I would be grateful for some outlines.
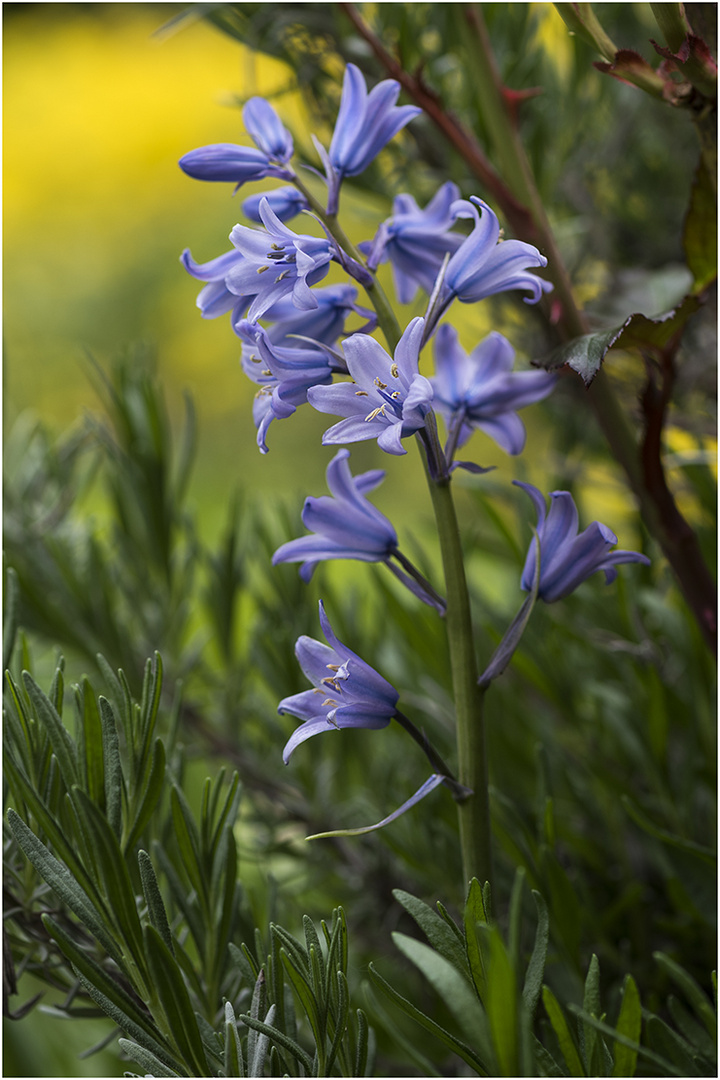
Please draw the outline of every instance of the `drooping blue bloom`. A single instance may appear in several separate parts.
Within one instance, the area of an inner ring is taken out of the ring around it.
[[[359,248],[367,257],[368,268],[373,270],[390,259],[396,294],[400,303],[412,303],[419,285],[430,295],[445,254],[455,252],[466,238],[462,235],[449,231],[456,220],[451,208],[459,199],[459,188],[449,180],[438,191],[425,208],[421,211],[412,195],[400,194],[394,199],[392,216],[382,223],[373,241],[360,243]]]
[[[203,264],[199,264],[193,260],[188,248],[181,254],[181,261],[188,273],[198,279],[207,283],[198,295],[196,303],[204,318],[215,318],[229,311],[233,311],[232,321],[234,322],[244,314],[249,302],[247,298],[240,298],[229,290],[224,282],[230,269],[239,264],[243,257],[240,252],[234,249]]]
[[[326,473],[327,483],[333,497],[306,498],[302,514],[303,525],[314,534],[284,543],[273,555],[273,565],[285,562],[301,562],[300,575],[304,581],[309,582],[319,561],[334,559],[353,559],[369,562],[382,562],[420,599],[444,613],[445,603],[399,550],[397,534],[389,520],[364,497],[383,481],[385,470],[373,470],[353,477],[348,463],[349,451],[342,448],[329,463]],[[405,574],[400,565],[411,572]],[[399,560],[399,567],[392,559]]]
[[[247,101],[242,110],[245,127],[258,148],[266,154],[269,159],[284,164],[290,160],[294,151],[292,135],[282,124],[273,106],[263,97],[252,97]]]
[[[359,728],[380,729],[386,727],[394,716],[399,694],[384,678],[340,641],[335,635],[320,600],[320,623],[328,645],[306,636],[298,638],[295,651],[302,670],[314,688],[283,699],[278,706],[278,713],[289,713],[304,721],[295,731],[284,748],[283,759],[286,764],[297,746],[316,734],[340,728]]]
[[[551,392],[557,380],[556,376],[543,371],[513,372],[514,351],[508,340],[498,332],[491,332],[468,356],[459,344],[457,330],[448,324],[443,324],[437,331],[434,344],[435,375],[430,381],[434,390],[436,408],[443,416],[448,432],[447,458],[451,461],[456,449],[465,444],[476,427],[485,432],[508,454],[517,455],[524,449],[526,436],[525,428],[516,410],[543,399]]]
[[[283,562],[303,562],[299,573],[304,581],[309,583],[318,561],[341,558],[372,562],[386,562],[397,548],[398,538],[394,528],[388,519],[367,500],[365,494],[375,489],[384,480],[384,470],[373,470],[353,477],[348,463],[349,451],[342,448],[329,463],[326,474],[328,487],[332,495],[306,499],[302,513],[303,524],[314,534],[284,543],[272,556],[273,565]]]
[[[243,320],[235,325],[235,330],[244,342],[241,361],[244,372],[260,387],[253,404],[253,417],[257,430],[257,443],[262,453],[268,453],[266,439],[268,428],[274,419],[285,419],[294,413],[298,406],[306,402],[309,388],[324,383],[329,383],[338,367],[327,352],[313,347],[285,347],[273,343],[265,329],[258,324]]]
[[[230,234],[231,241],[243,257],[226,275],[226,286],[239,297],[253,297],[248,314],[250,321],[258,320],[269,308],[283,297],[291,293],[294,306],[306,310],[315,308],[319,305],[310,288],[326,275],[331,257],[332,245],[328,239],[293,233],[271,210],[267,198],[260,200],[259,211],[265,229],[256,229],[237,224]]]
[[[418,357],[424,329],[424,319],[415,317],[404,331],[392,359],[377,341],[365,334],[354,334],[342,343],[348,371],[354,381],[326,387],[315,387],[308,392],[308,400],[318,411],[346,417],[326,431],[322,439],[324,445],[339,444],[377,438],[379,446],[387,452],[398,455],[406,453],[401,440],[424,427],[433,396],[432,385],[418,370]]]
[[[267,192],[260,192],[245,199],[242,204],[243,213],[250,220],[261,223],[259,208],[262,199],[266,198],[271,209],[281,221],[289,221],[309,206],[305,198],[294,186],[284,186]]]
[[[249,100],[243,108],[243,118],[247,130],[257,147],[247,147],[229,143],[211,144],[191,151],[180,159],[179,165],[186,174],[200,180],[220,182],[233,182],[238,187],[247,182],[272,177],[283,180],[293,180],[295,173],[285,166],[293,154],[293,143],[291,135],[282,125],[273,107],[264,99],[255,97]]]
[[[294,175],[291,170],[273,164],[264,152],[256,148],[227,143],[206,145],[184,155],[179,162],[181,169],[192,178],[208,181],[221,182],[233,182],[238,187],[247,182],[261,180],[268,177],[272,177],[283,180],[291,180]]]
[[[538,516],[537,533],[540,544],[540,582],[537,595],[549,604],[569,595],[585,580],[599,570],[604,570],[606,583],[611,583],[617,576],[617,565],[625,563],[638,563],[649,565],[650,561],[645,555],[631,551],[610,549],[618,542],[615,534],[605,525],[595,521],[578,535],[578,512],[570,493],[563,491],[551,492],[551,508],[546,512],[545,498],[539,490],[531,484],[512,481],[525,490],[534,504]],[[536,541],[533,537],[527,556],[520,585],[527,592],[532,590],[536,568]]]
[[[473,304],[491,295],[506,291],[520,289],[530,293],[525,299],[528,303],[536,303],[545,292],[552,289],[552,284],[529,272],[528,267],[545,267],[548,261],[533,245],[517,240],[500,241],[500,230],[497,217],[488,205],[473,195],[470,201],[458,200],[451,210],[455,217],[471,217],[474,222],[473,230],[451,257],[446,269],[441,290],[426,333],[429,335],[443,313],[454,299]]]
[[[401,85],[395,80],[385,80],[379,83],[368,93],[365,79],[357,67],[351,63],[346,66],[340,106],[328,154],[322,154],[328,177],[328,213],[336,214],[340,182],[346,176],[354,176],[364,171],[381,150],[405,125],[423,110],[414,106],[395,106]]]

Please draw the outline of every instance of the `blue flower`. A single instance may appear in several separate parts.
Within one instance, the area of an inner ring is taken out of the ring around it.
[[[516,410],[543,399],[551,392],[556,382],[556,376],[543,371],[512,372],[514,352],[506,338],[498,332],[492,332],[468,356],[460,346],[456,329],[444,323],[437,331],[434,344],[435,376],[430,381],[434,390],[436,408],[444,417],[448,432],[447,459],[451,462],[456,448],[466,443],[475,428],[479,428],[496,441],[510,455],[518,454],[524,449],[526,434],[524,426]]]
[[[610,551],[617,542],[615,534],[605,525],[595,521],[578,535],[578,513],[570,492],[560,491],[552,492],[550,510],[546,513],[545,499],[541,492],[531,484],[512,481],[527,492],[536,509],[538,519],[537,534],[540,544],[540,582],[537,595],[549,604],[569,595],[586,579],[599,570],[604,570],[606,583],[611,583],[617,576],[616,566],[625,563],[651,564],[644,554],[623,550]],[[520,585],[527,592],[532,590],[536,568],[536,541],[533,537],[527,556]]]
[[[348,463],[349,451],[342,448],[329,463],[326,474],[328,487],[333,495],[306,499],[302,514],[303,525],[314,534],[283,544],[273,555],[273,565],[283,562],[303,562],[300,572],[302,579],[308,583],[319,560],[347,558],[370,562],[386,562],[397,548],[398,540],[395,530],[387,518],[365,498],[365,493],[373,490],[384,480],[384,470],[373,470],[353,477]]]
[[[445,254],[455,252],[466,237],[449,231],[456,220],[451,208],[459,199],[459,188],[448,180],[438,191],[424,210],[420,210],[414,198],[407,194],[398,195],[393,202],[393,215],[381,225],[373,241],[360,243],[359,248],[366,255],[368,268],[374,270],[389,259],[391,263],[396,294],[400,303],[412,303],[419,285],[430,295]]]
[[[349,728],[380,729],[386,727],[394,716],[399,694],[383,677],[342,643],[335,635],[320,600],[320,621],[327,645],[303,635],[298,639],[295,651],[302,670],[314,688],[283,699],[278,706],[278,713],[289,713],[304,721],[295,731],[284,748],[283,759],[286,764],[296,747],[314,735],[334,729]]]
[[[304,196],[293,186],[285,186],[266,192],[260,192],[245,199],[242,204],[243,213],[250,220],[261,223],[259,208],[262,199],[266,198],[271,209],[281,221],[288,221],[309,207]]]
[[[230,234],[231,241],[243,257],[226,275],[226,285],[230,291],[241,297],[253,297],[247,317],[252,321],[259,319],[275,303],[290,292],[294,306],[307,310],[319,306],[310,288],[326,275],[331,257],[332,244],[328,239],[294,233],[280,221],[270,208],[267,198],[260,200],[259,213],[265,229],[256,229],[237,224]]]
[[[235,330],[244,342],[241,361],[244,372],[260,387],[253,404],[253,417],[257,430],[257,443],[262,453],[267,453],[266,434],[273,419],[284,419],[293,414],[298,406],[306,402],[309,388],[321,384],[330,382],[337,366],[325,351],[311,347],[284,347],[271,342],[268,332],[258,324],[243,320],[235,325]]]
[[[242,110],[245,127],[258,148],[270,159],[283,164],[287,163],[293,155],[294,149],[292,135],[282,124],[275,110],[265,98],[253,97],[248,100]]]
[[[385,475],[384,470],[373,470],[353,477],[348,463],[349,451],[342,448],[328,464],[326,478],[332,497],[306,498],[302,514],[303,524],[314,534],[284,543],[273,555],[273,565],[285,562],[303,562],[299,573],[304,581],[309,582],[319,561],[331,559],[356,559],[360,561],[384,563],[415,596],[444,613],[445,603],[416,569],[399,550],[397,534],[389,520],[368,501],[365,495],[381,483]],[[392,561],[393,557],[399,561],[400,567]],[[410,572],[405,574],[401,566]]]
[[[426,334],[429,335],[450,303],[456,298],[465,303],[474,303],[491,295],[510,290],[521,289],[531,293],[525,300],[529,303],[536,303],[545,292],[552,289],[553,285],[527,270],[530,266],[545,267],[548,261],[533,245],[517,240],[500,241],[500,231],[497,217],[487,204],[473,196],[470,202],[458,200],[451,210],[455,217],[471,217],[474,221],[473,231],[451,256],[445,272],[442,285]]]
[[[377,341],[365,334],[354,334],[343,342],[345,361],[353,382],[313,388],[308,393],[308,400],[318,411],[347,417],[326,431],[322,440],[325,445],[353,442],[376,438],[381,449],[396,455],[407,453],[400,440],[424,427],[433,396],[432,385],[418,371],[418,357],[424,329],[424,319],[415,317],[404,331],[392,359]]]
[[[290,170],[272,164],[267,155],[259,149],[226,143],[208,145],[189,152],[180,159],[179,164],[182,170],[192,178],[208,181],[221,182],[233,182],[238,187],[247,182],[261,180],[268,177],[272,177],[283,180],[291,180],[294,174]]]
[[[368,94],[364,76],[354,64],[348,64],[346,68],[339,111],[328,154],[324,155],[329,187],[328,214],[336,214],[339,185],[344,177],[357,175],[364,171],[381,150],[405,125],[423,110],[414,106],[395,106],[401,85],[394,80],[383,80]]]
[[[196,302],[204,318],[214,318],[233,310],[233,323],[243,315],[249,303],[247,299],[239,297],[228,289],[225,283],[226,275],[231,268],[237,266],[244,256],[234,249],[203,264],[199,264],[193,260],[190,252],[187,248],[181,255],[181,261],[188,273],[198,279],[207,283],[198,295]]]
[[[256,144],[256,148],[229,143],[211,144],[191,151],[180,159],[179,165],[186,174],[196,179],[220,182],[234,182],[238,187],[247,182],[272,177],[283,180],[292,180],[295,175],[292,170],[284,167],[293,153],[293,142],[289,132],[283,127],[272,106],[264,99],[255,97],[249,100],[243,108],[243,117],[246,128]]]

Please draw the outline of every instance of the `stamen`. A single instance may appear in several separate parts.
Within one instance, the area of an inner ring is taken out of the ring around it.
[[[399,378],[399,371],[397,363],[393,361],[390,368],[391,376],[395,378]]]
[[[250,356],[250,360],[254,363],[261,363],[261,358],[254,354]]]
[[[271,268],[268,266],[262,266],[258,268],[256,272],[260,274],[266,271]]]
[[[381,389],[387,389],[387,384],[383,383],[377,376],[374,381],[374,385]]]
[[[327,664],[326,667],[330,670],[337,672],[339,670],[340,666],[341,665]]]
[[[355,396],[368,396],[367,392],[363,390],[360,390],[355,392]]]
[[[282,246],[277,244],[273,242],[271,245],[272,250],[276,251],[283,250]]]
[[[379,415],[385,416],[385,404],[375,409],[365,417],[365,422],[369,422],[375,419]]]
[[[321,706],[331,705],[332,706],[336,706],[337,702],[333,699],[327,698],[321,704]]]
[[[337,692],[341,692],[341,689],[334,678],[330,677],[326,677],[321,680],[321,682],[330,686]]]
[[[272,376],[272,371],[268,368],[262,370],[261,374],[264,376]]]
[[[288,276],[289,272],[289,270],[285,270],[280,273],[280,274],[275,280],[276,284],[280,282],[286,277]]]
[[[392,399],[397,400],[402,396],[400,394],[397,390],[390,395]]]

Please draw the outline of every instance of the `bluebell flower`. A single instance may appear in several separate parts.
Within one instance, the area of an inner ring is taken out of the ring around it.
[[[292,180],[296,174],[290,169],[285,167],[293,152],[293,142],[289,132],[283,127],[272,106],[262,98],[251,98],[244,107],[243,116],[246,128],[256,144],[255,148],[229,143],[212,144],[190,151],[178,161],[181,168],[187,175],[200,180],[220,182],[233,182],[238,187],[247,182],[271,177],[283,180]]]
[[[529,272],[528,267],[545,267],[548,261],[533,245],[517,240],[500,241],[500,230],[497,217],[487,204],[473,195],[470,201],[458,200],[451,210],[455,217],[471,217],[474,222],[473,230],[451,257],[445,271],[441,289],[426,331],[428,337],[443,313],[454,299],[467,303],[474,303],[497,293],[518,289],[527,291],[530,295],[524,299],[529,303],[536,303],[545,292],[552,289],[552,284]]]
[[[278,713],[290,713],[303,721],[288,741],[283,752],[283,759],[286,764],[296,747],[316,734],[342,728],[357,728],[380,729],[387,726],[395,714],[399,694],[384,678],[340,641],[334,633],[320,601],[320,623],[328,645],[306,636],[298,638],[295,651],[302,670],[314,688],[283,699],[278,706]]]
[[[365,80],[360,70],[352,63],[346,66],[339,110],[329,150],[325,160],[329,188],[328,213],[336,214],[339,185],[344,177],[357,175],[364,171],[381,150],[405,125],[423,110],[414,106],[395,106],[401,85],[395,80],[385,80],[376,85],[368,94]]]
[[[294,413],[298,406],[306,402],[309,388],[321,384],[330,382],[337,365],[326,351],[312,347],[283,347],[272,342],[267,331],[257,323],[241,320],[234,328],[244,342],[241,361],[244,372],[260,387],[256,395],[253,407],[253,417],[257,430],[257,443],[262,453],[268,453],[266,439],[268,428],[274,419],[285,419]]]
[[[432,385],[418,370],[418,357],[424,330],[424,319],[415,317],[404,331],[392,359],[377,341],[365,334],[354,334],[343,342],[345,361],[353,382],[313,388],[308,392],[308,402],[319,411],[346,417],[326,431],[322,439],[324,445],[339,444],[377,438],[379,447],[389,453],[398,455],[406,453],[401,439],[424,428],[433,397]]]
[[[181,261],[188,273],[198,279],[207,283],[198,295],[196,303],[204,318],[215,318],[229,311],[233,312],[232,321],[234,322],[243,315],[249,304],[249,299],[239,297],[228,289],[225,283],[226,276],[230,269],[238,265],[243,257],[240,252],[234,249],[201,265],[194,261],[188,249],[181,254]]]
[[[445,603],[399,550],[397,534],[389,520],[364,497],[382,482],[386,473],[382,470],[373,470],[353,477],[348,463],[349,451],[342,448],[328,464],[326,479],[332,497],[307,498],[302,513],[303,524],[314,534],[284,543],[273,555],[273,565],[284,562],[303,562],[299,573],[304,581],[309,582],[319,561],[334,559],[354,559],[367,562],[382,562],[421,600],[444,613]],[[393,557],[410,572],[406,573],[392,561]]]
[[[443,415],[448,432],[447,459],[452,460],[455,450],[465,444],[475,428],[485,431],[507,454],[516,455],[524,449],[526,436],[525,428],[516,410],[543,399],[551,392],[557,380],[556,376],[543,371],[513,372],[514,351],[508,340],[498,332],[491,332],[468,356],[460,345],[456,329],[444,323],[437,331],[434,344],[435,376],[431,379],[437,411]]]
[[[451,207],[459,200],[459,188],[449,180],[438,191],[422,211],[410,194],[400,194],[394,199],[392,216],[382,223],[373,241],[360,243],[359,248],[367,257],[368,268],[373,270],[390,259],[396,295],[401,303],[412,303],[419,286],[430,294],[446,253],[454,253],[466,238],[462,234],[449,232],[456,219]]]
[[[237,224],[230,234],[231,241],[243,257],[226,275],[226,285],[230,291],[241,297],[253,297],[247,317],[252,321],[260,319],[274,303],[291,292],[293,305],[304,310],[316,308],[318,304],[309,287],[326,276],[331,258],[332,245],[328,239],[293,233],[271,210],[267,198],[260,200],[259,213],[265,229],[256,229]]]
[[[273,106],[263,97],[253,97],[248,100],[242,110],[245,127],[258,148],[271,160],[285,164],[292,158],[294,150],[292,135],[282,124]]]
[[[384,480],[384,470],[373,470],[353,477],[348,463],[349,451],[342,448],[329,463],[326,475],[328,487],[333,497],[306,498],[302,513],[303,524],[314,534],[283,544],[272,557],[273,565],[283,562],[303,562],[300,572],[303,581],[309,582],[318,562],[326,559],[347,558],[370,562],[385,562],[398,547],[397,533],[388,519],[367,500],[365,494],[375,489]]]
[[[540,545],[540,581],[537,595],[549,604],[569,595],[585,580],[599,570],[604,570],[606,583],[614,581],[617,575],[616,565],[626,563],[651,564],[644,554],[623,550],[610,551],[617,542],[615,534],[605,525],[595,521],[578,535],[578,512],[570,493],[563,491],[551,492],[551,508],[547,513],[544,495],[531,484],[512,481],[525,490],[534,504],[538,517],[537,534]],[[522,590],[530,592],[533,587],[536,568],[536,541],[533,537],[527,556],[521,581]]]
[[[208,145],[194,150],[184,155],[179,162],[181,169],[192,178],[208,181],[221,182],[233,182],[238,187],[247,182],[260,180],[271,177],[283,180],[291,180],[295,174],[290,170],[273,164],[265,153],[259,149],[226,143]]]
[[[293,186],[284,186],[270,191],[257,193],[245,199],[242,204],[242,211],[247,218],[256,222],[261,223],[259,208],[262,199],[266,198],[271,209],[282,222],[290,220],[309,207],[306,198]]]

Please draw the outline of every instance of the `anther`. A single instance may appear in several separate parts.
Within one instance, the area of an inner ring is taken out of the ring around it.
[[[387,384],[383,383],[377,376],[374,381],[374,385],[381,389],[385,389],[387,388]]]
[[[397,378],[399,377],[399,371],[397,363],[393,362],[390,369],[391,375],[392,377]]]
[[[268,266],[262,266],[258,268],[256,272],[260,274],[266,271],[271,268]]]
[[[359,390],[355,392],[355,396],[368,396],[367,392],[363,390]]]

